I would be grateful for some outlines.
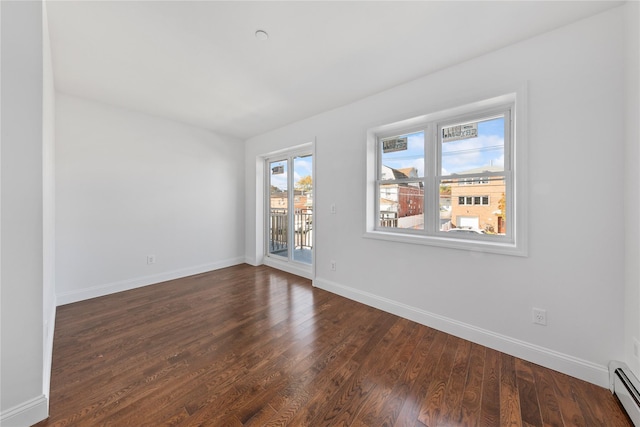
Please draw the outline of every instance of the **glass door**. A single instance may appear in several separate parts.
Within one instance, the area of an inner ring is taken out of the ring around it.
[[[288,259],[289,255],[289,241],[288,237],[289,223],[289,195],[288,162],[285,158],[284,160],[268,161],[269,171],[269,197],[268,220],[268,255]]]
[[[268,182],[268,197],[266,218],[267,222],[266,233],[267,255],[282,260],[312,265],[313,255],[313,156],[307,153],[302,154],[293,154],[267,160]]]

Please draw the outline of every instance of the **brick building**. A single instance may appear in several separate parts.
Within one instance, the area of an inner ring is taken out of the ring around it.
[[[502,234],[506,232],[505,191],[505,181],[499,177],[488,177],[472,177],[455,179],[451,183],[451,227],[479,229],[489,233]],[[499,172],[503,168],[495,167],[485,167],[477,169],[465,171],[465,175],[474,173],[493,172]]]

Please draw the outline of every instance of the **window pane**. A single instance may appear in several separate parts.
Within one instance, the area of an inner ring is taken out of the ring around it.
[[[418,133],[407,134],[389,138],[384,138],[380,139],[379,148],[381,155],[381,160],[380,180],[389,180],[413,178],[424,177],[424,132],[416,132]]]
[[[288,257],[288,178],[287,161],[283,160],[269,163],[270,174],[269,179],[270,206],[269,215],[269,253],[273,255],[284,257]]]
[[[465,181],[461,179],[441,179],[440,184],[440,230],[445,232],[456,228],[455,234],[461,234],[462,228],[474,234],[494,234],[505,235],[507,228],[506,205],[506,188],[504,176],[485,178],[475,177],[475,185],[465,185]],[[443,210],[443,205],[450,207]]]
[[[442,182],[439,187],[439,204],[440,228],[442,228],[442,224],[450,221],[450,217],[452,208],[452,204],[451,187],[450,183]],[[464,197],[457,197],[457,204],[462,205],[464,204]]]
[[[423,212],[424,200],[424,190],[418,181],[414,183],[392,184],[380,184],[379,189],[380,198],[379,201],[380,211],[379,226],[384,227],[406,229],[424,229],[424,216]]]
[[[440,140],[442,157],[441,162],[441,175],[477,173],[485,171],[495,172],[504,170],[504,116],[493,119],[467,123],[454,123],[443,126],[440,133]]]

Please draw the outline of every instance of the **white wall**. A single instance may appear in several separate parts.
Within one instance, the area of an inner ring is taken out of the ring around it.
[[[236,264],[244,261],[244,181],[243,166],[244,146],[242,141],[216,135],[210,132],[171,121],[59,94],[56,105],[56,282],[58,305]],[[147,255],[156,255],[156,264],[147,265]]]
[[[636,346],[640,347],[640,300],[640,147],[640,89],[638,77],[640,73],[640,2],[629,2],[625,7],[626,30],[625,75],[626,109],[625,122],[625,186],[624,203],[626,216],[625,221],[625,312],[625,360],[636,376],[640,379],[640,360],[633,352],[640,352],[640,348],[634,348],[634,340],[636,340]]]
[[[1,23],[1,172],[1,217],[0,221],[1,265],[1,285],[0,416],[0,424],[7,427],[29,425],[47,417],[47,400],[43,393],[43,171],[43,62],[42,7],[40,2],[2,2]]]
[[[48,398],[50,386],[50,380],[56,308],[55,287],[55,91],[48,23],[46,9],[47,2],[43,2],[43,95],[43,108],[42,112],[43,128],[43,225],[43,353],[44,360],[43,371],[43,392]]]
[[[619,8],[441,71],[368,98],[248,140],[246,146],[247,259],[261,263],[261,224],[255,212],[261,213],[260,176],[255,174],[258,155],[311,139],[316,139],[316,274],[315,285],[604,386],[608,385],[607,362],[624,356],[624,221],[623,208],[625,83],[624,78],[624,8]],[[528,83],[529,257],[517,257],[363,239],[365,203],[365,133],[368,128],[470,102],[521,86]],[[532,324],[532,306],[548,310],[548,327]],[[337,272],[329,271],[330,260],[337,261]],[[337,214],[330,214],[329,205],[337,205]]]

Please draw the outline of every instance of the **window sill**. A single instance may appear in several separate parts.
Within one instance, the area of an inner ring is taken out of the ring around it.
[[[451,238],[436,236],[431,236],[382,231],[378,230],[371,230],[364,233],[363,237],[366,238],[402,243],[441,247],[445,248],[506,255],[526,257],[528,255],[526,249],[514,243],[494,240],[490,241],[484,240],[476,240],[460,238]]]

